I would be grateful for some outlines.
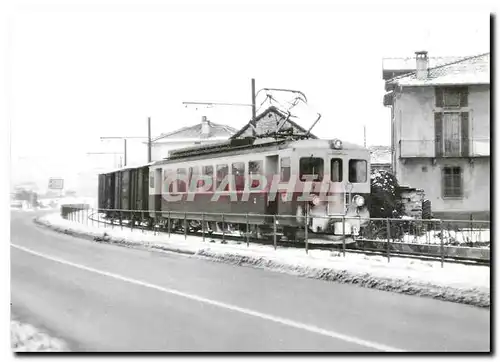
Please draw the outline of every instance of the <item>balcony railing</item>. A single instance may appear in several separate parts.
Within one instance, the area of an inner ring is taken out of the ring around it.
[[[490,157],[490,138],[475,138],[464,141],[459,139],[457,140],[444,140],[440,141],[432,140],[400,140],[399,144],[400,148],[400,158],[430,158],[453,157]]]

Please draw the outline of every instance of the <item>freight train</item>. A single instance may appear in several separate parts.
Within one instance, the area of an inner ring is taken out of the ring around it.
[[[98,175],[98,203],[100,211],[113,220],[126,220],[130,223],[147,223],[151,226],[173,229],[188,228],[192,230],[204,230],[209,233],[220,231],[250,233],[258,237],[278,233],[290,240],[303,240],[307,232],[308,237],[338,243],[344,239],[350,242],[368,222],[369,212],[365,200],[370,193],[370,154],[368,149],[336,139],[330,140],[306,139],[268,139],[249,137],[210,145],[186,148],[172,151],[168,158],[138,167],[129,167]]]

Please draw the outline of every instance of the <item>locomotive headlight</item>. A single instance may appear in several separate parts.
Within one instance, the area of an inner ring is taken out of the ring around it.
[[[331,148],[336,149],[341,149],[342,147],[342,141],[339,139],[335,139],[331,141],[330,140],[330,144]]]
[[[363,196],[359,195],[355,195],[353,199],[353,201],[356,205],[357,207],[361,207],[365,204],[365,200]]]
[[[311,203],[314,207],[315,206],[319,205],[320,201],[320,198],[317,196],[315,196],[311,199]]]

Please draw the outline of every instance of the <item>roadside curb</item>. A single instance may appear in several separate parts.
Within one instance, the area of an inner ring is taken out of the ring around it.
[[[128,247],[141,247],[197,256],[204,259],[228,264],[258,268],[304,277],[353,285],[403,294],[418,296],[486,308],[490,308],[490,293],[478,288],[461,289],[454,287],[445,287],[427,283],[422,283],[400,279],[377,277],[366,273],[362,274],[340,269],[310,267],[277,261],[270,258],[243,255],[232,252],[215,251],[203,248],[195,251],[147,242],[142,243],[109,236],[104,232],[100,233],[88,232],[81,232],[57,226],[35,217],[35,223],[60,233],[92,241],[113,244]]]

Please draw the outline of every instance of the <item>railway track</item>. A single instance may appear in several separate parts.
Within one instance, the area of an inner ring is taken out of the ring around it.
[[[223,244],[233,240],[239,244],[245,243],[250,244],[272,245],[276,247],[288,247],[309,250],[324,250],[341,252],[345,255],[347,253],[352,253],[368,255],[377,255],[389,258],[393,257],[414,259],[428,261],[434,261],[467,265],[477,265],[490,266],[489,260],[475,258],[442,256],[441,255],[412,252],[413,253],[392,250],[388,251],[384,251],[377,249],[369,249],[357,247],[349,244],[340,244],[309,242],[289,240],[282,240],[282,235],[270,236],[267,238],[258,238],[245,235],[236,235],[233,233],[229,234],[221,232],[207,232],[187,230],[166,230],[159,227],[153,228],[143,225],[134,225],[134,229],[159,233],[201,237],[204,239],[210,239],[210,243],[218,240]],[[94,222],[106,224],[112,227],[131,228],[124,220],[121,226],[119,222],[112,223],[108,220],[96,219],[92,213],[87,218]],[[366,240],[369,241],[378,241],[376,240]]]

